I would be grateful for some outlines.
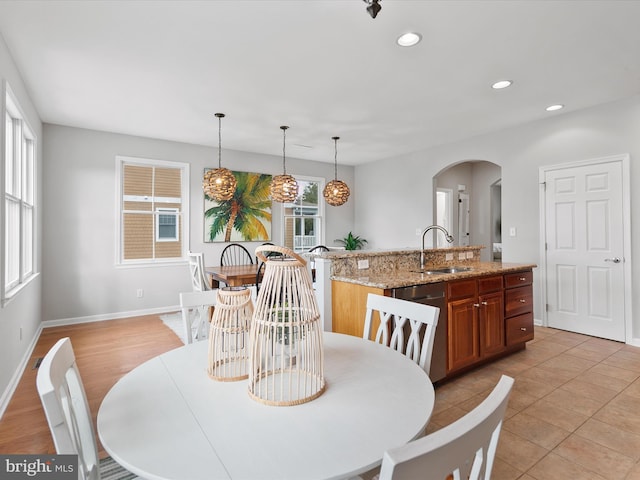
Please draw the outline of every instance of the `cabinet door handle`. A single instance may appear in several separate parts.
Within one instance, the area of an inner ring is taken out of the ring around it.
[[[520,277],[519,280],[522,281],[526,281],[526,278],[524,277]]]
[[[522,303],[526,303],[526,300],[524,299],[519,299],[519,302]]]
[[[527,329],[528,328],[523,327],[520,328],[521,331],[525,331],[526,333]]]
[[[488,306],[488,302],[484,301],[482,302],[481,303],[481,304],[486,306],[487,304]]]
[[[480,304],[476,303],[474,303],[473,306],[477,308],[481,307],[480,306]]]

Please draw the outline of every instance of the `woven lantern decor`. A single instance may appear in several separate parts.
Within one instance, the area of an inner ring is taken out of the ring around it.
[[[249,348],[249,335],[251,319],[253,314],[253,306],[251,298],[251,291],[245,287],[227,287],[218,290],[216,302],[210,328],[209,343],[209,359],[208,374],[213,379],[221,381],[234,381],[248,378]]]
[[[261,261],[266,262],[265,272],[256,302],[250,333],[249,395],[255,400],[268,405],[285,406],[297,405],[316,399],[325,390],[323,345],[319,311],[305,260],[287,248],[270,245],[263,245],[256,248],[256,254]],[[282,255],[267,257],[264,252],[277,252]]]
[[[296,180],[293,176],[286,174],[285,145],[286,147],[286,130],[290,127],[286,126],[279,127],[283,130],[283,174],[281,175],[274,176],[270,187],[270,191],[272,200],[281,203],[290,202],[294,202],[298,195],[299,186]]]
[[[230,200],[233,196],[235,192],[237,184],[237,180],[231,171],[221,166],[221,119],[226,116],[222,113],[215,114],[219,121],[218,150],[218,168],[206,171],[203,180],[203,189],[205,194],[212,199],[218,201],[223,201]]]
[[[323,190],[323,196],[328,204],[334,206],[340,206],[347,202],[350,194],[350,190],[346,183],[337,179],[337,140],[341,137],[331,137],[334,141],[335,147],[334,166],[335,164],[335,179],[327,183],[327,184]]]

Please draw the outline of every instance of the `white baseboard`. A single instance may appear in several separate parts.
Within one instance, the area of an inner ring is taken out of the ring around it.
[[[14,373],[7,387],[0,398],[0,418],[1,420],[17,387],[32,355],[43,328],[41,323],[24,354],[22,359]]]
[[[175,306],[167,306],[150,309],[130,311],[80,317],[75,317],[63,319],[47,320],[42,322],[43,327],[46,328],[57,326],[62,326],[110,320],[147,315],[160,314],[170,312],[174,312],[180,310],[179,304]]]
[[[130,317],[158,314],[177,311],[181,308],[177,305],[172,306],[149,309],[81,317],[42,321],[26,351],[20,363],[14,373],[7,387],[0,397],[0,419],[1,419],[19,383],[32,355],[38,340],[44,328],[102,321],[112,320]]]

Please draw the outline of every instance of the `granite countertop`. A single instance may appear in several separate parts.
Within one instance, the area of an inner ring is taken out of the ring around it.
[[[412,272],[407,269],[377,273],[373,272],[360,272],[356,275],[335,275],[331,277],[331,280],[357,284],[375,288],[390,289],[416,285],[456,280],[481,276],[486,276],[496,274],[500,274],[535,268],[537,264],[504,263],[500,262],[476,262],[469,264],[464,264],[465,267],[471,267],[472,270],[450,274],[424,274]]]

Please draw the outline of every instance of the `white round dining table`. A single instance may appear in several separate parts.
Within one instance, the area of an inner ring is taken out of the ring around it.
[[[248,392],[248,381],[221,382],[210,379],[207,373],[208,341],[199,342],[172,350],[142,364],[121,378],[106,395],[99,409],[97,421],[98,435],[106,451],[120,464],[138,476],[151,480],[285,480],[348,478],[380,465],[384,450],[404,444],[420,435],[426,426],[433,410],[435,396],[433,386],[424,370],[405,356],[391,349],[357,337],[327,332],[323,334],[326,391],[316,399],[297,406],[269,406],[250,399]]]

